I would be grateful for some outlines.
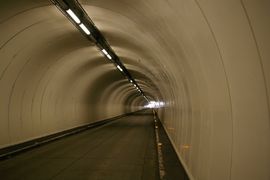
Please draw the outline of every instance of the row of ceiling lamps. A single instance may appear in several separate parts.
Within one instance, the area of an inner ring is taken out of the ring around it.
[[[111,54],[103,47],[102,48],[102,44],[98,45],[98,42],[97,44],[100,49],[105,56],[114,63],[118,70],[128,78],[129,82],[133,84],[133,85],[136,89],[145,99],[145,100],[149,101],[147,97],[146,97],[144,93],[139,86],[132,77],[128,71],[125,67],[121,62],[115,53],[113,53],[113,52],[103,36],[102,35],[92,22],[90,20],[90,23],[92,23],[94,28],[96,28],[95,31],[97,31],[100,37],[101,36],[103,37],[99,39],[103,39],[103,43],[108,46],[108,49],[112,51]],[[91,31],[87,27],[74,12],[69,6],[68,8],[68,4],[69,3],[73,3],[74,7],[75,6],[80,4],[75,0],[74,2],[69,0],[67,4],[67,2],[64,0],[52,0],[53,3],[63,12],[67,13],[69,18],[71,18],[76,25],[79,26],[82,31],[88,36],[92,35],[91,34]],[[83,13],[85,12],[81,6],[82,12]],[[63,7],[63,3],[66,8],[61,7],[61,4]],[[115,59],[115,60],[112,59],[116,58]]]

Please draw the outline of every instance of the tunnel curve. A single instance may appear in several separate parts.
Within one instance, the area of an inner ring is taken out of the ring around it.
[[[269,179],[270,157],[270,119],[269,115],[270,73],[270,45],[269,2],[261,0],[255,2],[251,0],[227,1],[181,0],[120,0],[116,1],[102,0],[79,0],[82,6],[105,37],[115,52],[150,100],[163,101],[166,106],[158,110],[158,115],[169,136],[182,163],[191,179]],[[58,10],[49,0],[19,1],[11,0],[0,2],[0,118],[0,148],[5,147],[72,128],[142,109],[147,104],[144,99],[108,59],[103,56],[94,43],[87,40]]]

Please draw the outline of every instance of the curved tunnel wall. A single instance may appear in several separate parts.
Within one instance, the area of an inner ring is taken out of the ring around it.
[[[104,35],[116,53],[121,59],[148,96],[165,101],[166,106],[158,113],[179,155],[191,178],[198,179],[263,179],[268,180],[270,176],[270,121],[269,117],[270,71],[270,22],[270,2],[265,0],[219,1],[189,0],[141,0],[137,1],[127,0],[110,1],[106,0],[82,0],[83,7]],[[32,1],[26,0],[22,2],[15,1],[1,2],[0,65],[0,134],[0,146],[3,147],[37,137],[139,109],[144,104],[143,100],[114,67],[101,54],[94,45],[88,42],[50,2],[43,0]]]
[[[139,109],[139,107],[127,106],[123,103],[128,96],[136,91],[130,88],[129,92],[126,97],[122,97],[121,91],[115,92],[123,86],[130,85],[126,83],[122,83],[119,87],[115,85],[127,80],[104,58],[94,45],[84,39],[67,19],[49,2],[46,4],[41,7],[34,7],[27,10],[22,9],[11,16],[6,17],[2,16],[1,27],[1,77],[0,81],[1,85],[1,114],[1,137],[0,146],[3,147],[68,129],[119,115]],[[17,8],[13,5],[9,8]]]

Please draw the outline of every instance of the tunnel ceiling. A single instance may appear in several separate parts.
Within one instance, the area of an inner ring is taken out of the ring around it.
[[[193,0],[79,0],[82,6],[150,100],[165,101],[165,107],[159,110],[159,115],[189,176],[195,179],[269,179],[270,157],[270,122],[269,118],[270,70],[270,46],[269,1],[263,0],[215,1]],[[0,100],[0,147],[4,147],[114,116],[141,109],[146,103],[127,80],[102,54],[93,42],[88,41],[63,14],[49,0],[0,1]]]

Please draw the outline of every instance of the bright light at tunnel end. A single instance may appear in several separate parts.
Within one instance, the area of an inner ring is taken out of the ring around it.
[[[148,108],[160,108],[165,106],[165,103],[161,101],[151,101],[146,105],[143,107]]]

